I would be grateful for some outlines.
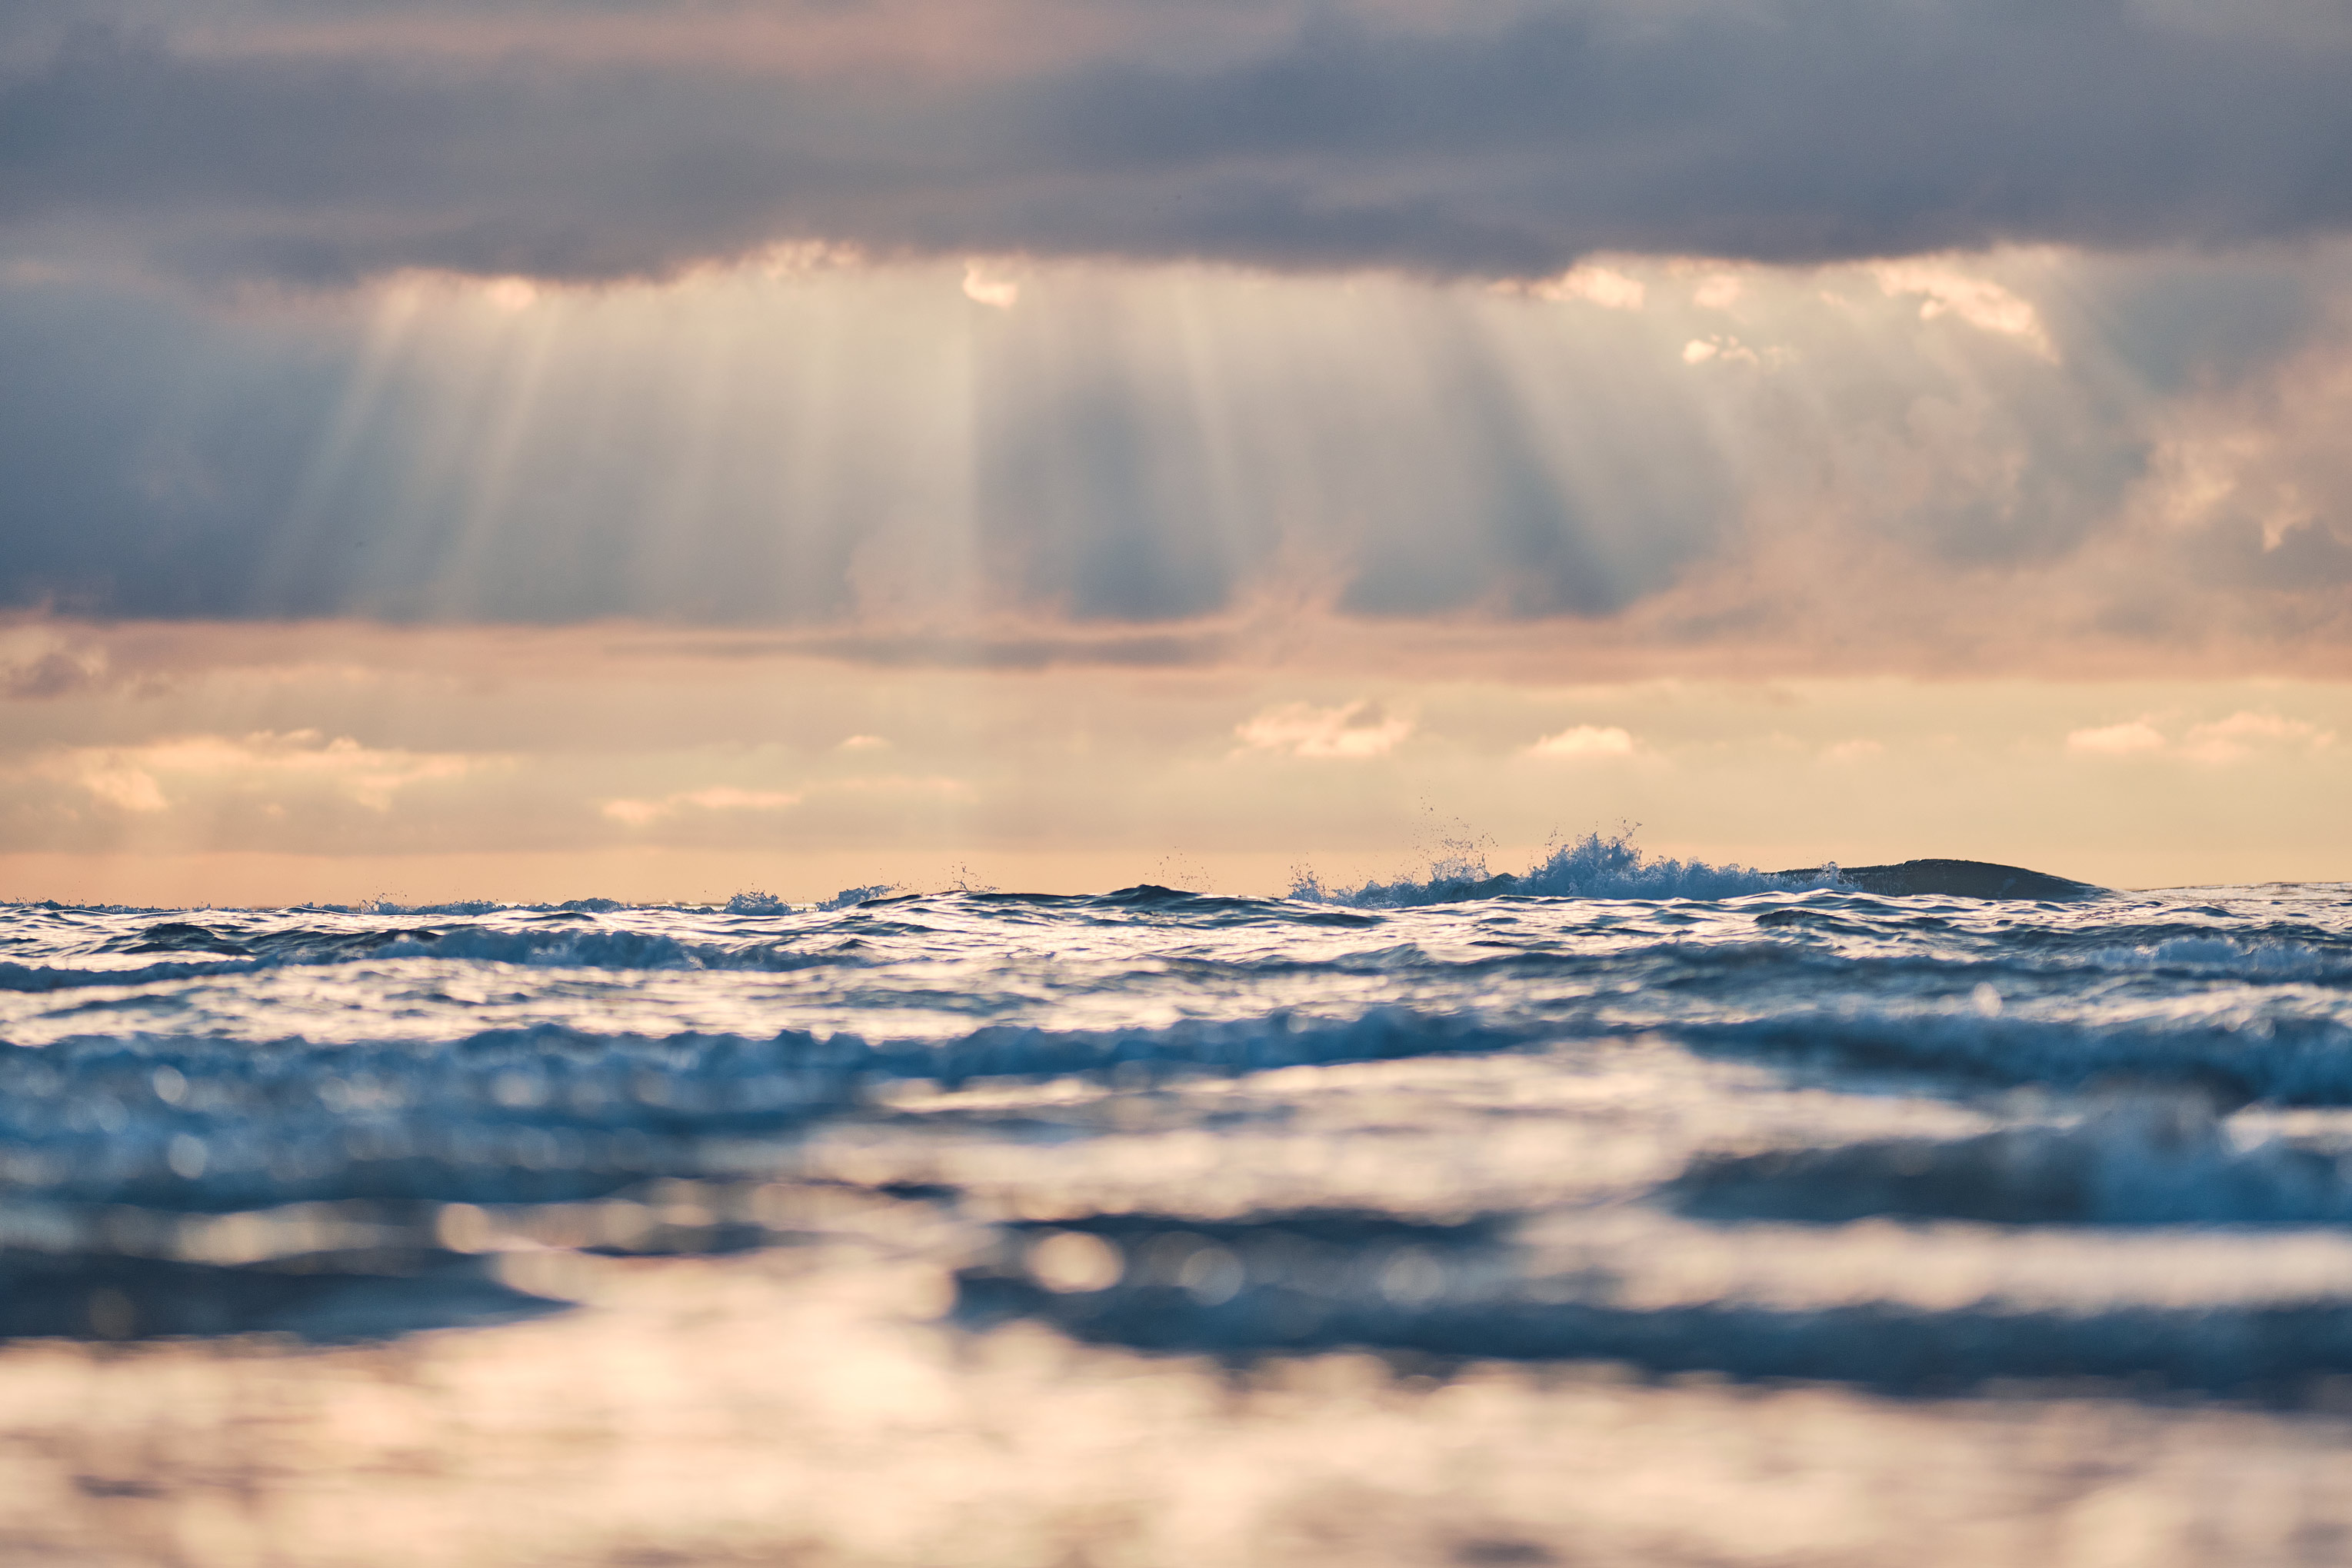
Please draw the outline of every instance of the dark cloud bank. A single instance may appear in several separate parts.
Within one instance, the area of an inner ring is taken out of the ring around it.
[[[2352,30],[2270,6],[2171,16],[2127,0],[1559,5],[1402,27],[1334,7],[1217,59],[1159,68],[1118,49],[1116,26],[1093,59],[1055,51],[962,81],[865,64],[798,71],[753,59],[602,58],[528,47],[424,50],[419,36],[457,44],[479,18],[412,5],[247,5],[186,42],[172,19],[208,16],[201,0],[184,13],[89,7],[78,26],[29,5],[0,24],[0,218],[14,246],[102,244],[180,272],[334,281],[408,265],[586,278],[657,273],[786,237],[823,238],[886,250],[980,250],[1534,276],[1597,248],[1803,261],[2039,240],[2106,246],[2244,241],[2338,231],[2352,211]],[[555,38],[565,22],[660,6],[487,6],[480,16],[535,16]],[[272,46],[289,26],[343,19],[379,25],[297,48]],[[1229,25],[1231,6],[1191,0],[1204,30]],[[381,42],[385,16],[415,13],[401,48]]]
[[[1866,666],[1974,580],[1983,603],[2031,606],[2030,573],[2074,572],[2052,603],[2116,637],[2177,643],[2229,619],[2271,638],[2352,643],[2352,478],[2317,415],[2268,479],[2122,549],[2113,518],[2216,418],[2263,428],[2263,399],[2332,409],[2352,398],[2311,366],[2342,268],[2293,258],[2352,219],[2352,25],[2336,7],[1801,0],[1643,5],[1233,6],[1215,0],[777,0],[774,5],[253,0],[0,4],[0,607],[123,616],[664,622],[823,627],[985,613],[1116,627],[1213,619],[1303,576],[1344,616],[1611,619],[1650,608],[1661,639],[1730,642],[1864,608],[1851,662]],[[1000,318],[952,292],[810,371],[824,313],[744,319],[737,357],[761,374],[699,389],[565,338],[541,357],[530,417],[499,424],[497,388],[521,386],[522,347],[462,363],[417,348],[371,367],[362,310],[271,295],[415,268],[590,282],[657,277],[803,239],[886,256],[982,253],[1486,277],[1548,276],[1593,250],[1806,262],[2046,241],[2094,253],[2037,298],[2060,359],[1958,325],[1923,340],[1916,298],[1879,297],[1863,337],[1826,305],[1789,375],[1685,364],[1682,337],[1734,324],[1583,311],[1545,341],[1471,288],[1406,291],[1253,360],[1236,337],[1219,407],[1190,402],[1183,334],[1066,268]],[[970,339],[972,427],[959,455],[925,444],[926,344]],[[976,7],[1011,40],[971,69],[898,59],[898,33]],[[873,34],[825,61],[729,28],[794,7]],[[677,17],[703,47],[631,50],[625,27]]]

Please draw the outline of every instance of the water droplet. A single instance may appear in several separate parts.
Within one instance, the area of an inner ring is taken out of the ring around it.
[[[1118,1282],[1125,1263],[1118,1249],[1104,1239],[1078,1231],[1056,1231],[1031,1244],[1026,1256],[1028,1270],[1040,1285],[1057,1293],[1076,1293],[1100,1291]]]

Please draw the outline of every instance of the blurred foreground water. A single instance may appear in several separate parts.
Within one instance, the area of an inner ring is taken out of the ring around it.
[[[1090,898],[954,894],[817,910],[457,906],[416,912],[0,910],[0,1562],[204,1563],[2322,1563],[2352,1559],[2352,889],[2203,889],[2056,904],[1872,894],[1830,886],[1682,898],[1498,897],[1403,909],[1197,896],[1149,888]]]

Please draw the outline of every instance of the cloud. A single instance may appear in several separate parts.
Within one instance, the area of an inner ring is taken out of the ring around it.
[[[976,259],[967,264],[961,288],[965,297],[974,302],[1002,310],[1010,310],[1018,302],[1020,288],[1018,282],[992,276],[982,262]]]
[[[2065,744],[2071,753],[2092,756],[2125,756],[2162,750],[2168,743],[2163,734],[2143,718],[2108,726],[2076,729],[2068,734]]]
[[[1945,1],[1764,0],[1762,4],[1335,5],[1101,6],[1079,22],[1042,0],[908,0],[870,7],[450,6],[422,0],[169,7],[123,1],[14,9],[0,24],[0,148],[7,193],[0,240],[21,256],[106,256],[193,277],[340,281],[413,267],[575,280],[666,274],[786,240],[848,243],[879,254],[1085,256],[1547,277],[1596,251],[1810,261],[2039,242],[2096,246],[2212,245],[2341,232],[2352,216],[2352,184],[2336,152],[2352,134],[2352,27],[2242,7],[2224,14],[2113,3],[2032,7]]]
[[[2181,754],[2194,760],[2221,765],[2239,761],[2259,751],[2319,751],[2334,746],[2335,733],[2311,722],[2268,713],[2240,711],[2223,719],[2192,727],[2184,737]]]
[[[1631,756],[1636,748],[1633,736],[1621,727],[1575,726],[1538,740],[1529,749],[1534,757],[1579,758]]]
[[[1285,752],[1298,758],[1361,760],[1388,755],[1414,730],[1414,722],[1407,716],[1391,715],[1366,699],[1327,708],[1302,701],[1271,706],[1236,727],[1234,732],[1247,750]]]
[[[2056,360],[2056,351],[2034,306],[1995,281],[1966,273],[1948,264],[1929,259],[1880,264],[1872,268],[1883,291],[1891,296],[1902,294],[1925,296],[1920,310],[1921,320],[1933,320],[1947,313],[1981,330],[2014,339],[2044,359]]]
[[[1554,277],[1527,286],[1526,292],[1531,297],[1550,301],[1581,300],[1610,309],[1640,310],[1646,300],[1646,286],[1640,280],[1606,267],[1587,263]]]
[[[41,759],[37,771],[78,785],[99,801],[135,813],[164,812],[174,804],[164,786],[267,790],[308,785],[326,788],[373,811],[388,810],[396,793],[420,783],[455,780],[496,760],[467,754],[428,753],[368,747],[349,737],[328,737],[314,729],[281,733],[260,731],[238,737],[206,735],[184,736],[128,747],[62,747]]]
[[[798,805],[805,797],[796,792],[750,790],[730,786],[717,786],[675,792],[655,800],[620,798],[605,800],[600,809],[604,816],[630,826],[645,826],[689,810],[707,812],[735,811],[780,811]]]
[[[2105,727],[2074,730],[2067,736],[2066,749],[2078,755],[2118,757],[2163,753],[2210,765],[2229,765],[2259,754],[2280,756],[2323,751],[2336,745],[2336,732],[2312,722],[2267,712],[2241,710],[2221,719],[2191,725],[2176,744],[2147,718]]]
[[[1717,334],[1704,339],[1692,339],[1685,343],[1679,356],[1684,364],[1697,365],[1712,361],[1726,363],[1743,363],[1752,367],[1779,366],[1787,362],[1791,356],[1785,348],[1769,349],[1761,354],[1735,336]]]
[[[1695,298],[1713,264],[1612,257],[1610,271],[1643,286],[1641,311],[1554,306],[1483,286],[1022,261],[1017,309],[977,308],[960,292],[965,262],[751,265],[656,287],[537,284],[528,307],[499,309],[489,284],[411,275],[348,296],[215,299],[96,276],[0,284],[0,607],[35,617],[541,624],[612,621],[726,629],[863,663],[1005,668],[1213,666],[1347,622],[1373,644],[1417,627],[1500,638],[1499,661],[1566,664],[1579,656],[1820,669],[2165,669],[2284,673],[2352,668],[2352,465],[2337,433],[2352,416],[2352,244],[2235,256],[2116,257],[2032,249],[1921,262],[1940,295],[1884,290],[1877,261],[1822,268],[1742,267],[1736,322]],[[0,646],[0,701],[135,681],[44,631]],[[2060,358],[1923,306],[1965,294],[1956,276],[2026,304]]]
[[[20,700],[38,700],[58,697],[83,691],[101,683],[107,671],[103,649],[71,649],[50,644],[24,649],[13,658],[0,655],[0,696]]]

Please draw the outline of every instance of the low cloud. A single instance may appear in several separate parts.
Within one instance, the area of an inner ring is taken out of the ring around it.
[[[1236,727],[1234,732],[1245,750],[1278,752],[1307,758],[1360,760],[1387,756],[1412,734],[1415,725],[1410,717],[1390,714],[1375,703],[1361,700],[1337,706],[1319,706],[1302,701],[1271,706]]]
[[[2163,750],[2168,743],[2164,735],[2147,720],[2134,720],[2104,727],[2087,727],[2073,731],[2066,737],[2066,748],[2072,753],[2089,756],[2126,756]]]
[[[976,303],[1002,310],[1009,310],[1019,301],[1020,287],[1017,281],[997,276],[982,262],[974,260],[967,264],[961,288],[965,297]]]
[[[719,786],[672,793],[654,800],[623,798],[607,800],[600,806],[603,816],[630,826],[643,826],[688,811],[711,812],[741,811],[773,812],[797,806],[804,797],[795,792],[749,790],[733,787]]]
[[[1946,314],[1986,332],[2013,339],[2042,358],[2056,361],[2057,352],[2035,306],[1991,279],[1969,274],[1948,263],[1929,259],[1880,264],[1872,268],[1882,289],[1888,295],[1924,296],[1919,310],[1921,319],[1931,321]]]
[[[1801,269],[1611,256],[1605,271],[1643,287],[1639,311],[1402,279],[1019,263],[1019,307],[1001,312],[965,297],[966,263],[750,266],[657,287],[535,285],[528,306],[502,308],[493,284],[413,275],[343,298],[247,296],[236,308],[100,276],[0,284],[0,604],[22,617],[0,648],[0,701],[41,702],[144,680],[65,620],[544,624],[631,622],[725,631],[862,663],[1009,670],[1113,664],[1139,671],[1229,664],[1359,628],[1367,645],[1453,636],[1511,664],[1851,670],[2314,674],[2352,668],[2352,243],[2295,250],[2123,258],[2037,249],[1917,259],[1884,287],[1885,262]]]
[[[2218,720],[2191,725],[2175,740],[2147,718],[2110,726],[2074,730],[2068,735],[2065,747],[2073,754],[2095,757],[2173,756],[2199,763],[2220,766],[2240,762],[2257,755],[2283,756],[2327,750],[2337,741],[2335,732],[2315,723],[2267,712],[2242,710]]]
[[[1583,725],[1570,727],[1538,740],[1529,748],[1531,755],[1543,758],[1584,758],[1632,756],[1637,746],[1631,733],[1622,727]]]
[[[1549,279],[1528,286],[1524,291],[1530,297],[1550,301],[1583,301],[1610,309],[1640,310],[1646,301],[1646,287],[1642,281],[1615,269],[1589,263]]]
[[[2181,753],[2193,760],[2217,764],[2233,763],[2260,751],[2309,752],[2326,749],[2336,742],[2335,733],[2310,722],[2267,713],[2242,711],[2219,721],[2194,726],[2188,730],[2182,741]]]
[[[317,730],[257,732],[239,737],[205,735],[187,736],[135,746],[60,748],[39,760],[37,770],[50,778],[76,783],[98,801],[133,813],[163,812],[184,788],[262,791],[308,787],[327,789],[373,811],[388,810],[398,792],[421,783],[455,780],[495,760],[467,754],[425,753],[366,747],[350,737],[327,737]]]

